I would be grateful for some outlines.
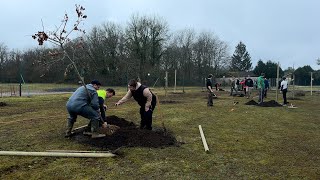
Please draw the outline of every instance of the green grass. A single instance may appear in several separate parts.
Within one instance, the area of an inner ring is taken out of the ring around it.
[[[179,102],[175,104],[160,104],[155,110],[154,127],[160,127],[163,119],[166,128],[173,132],[178,141],[186,142],[179,147],[153,148],[134,147],[120,149],[124,152],[124,157],[94,159],[93,158],[24,157],[0,156],[0,179],[143,179],[320,179],[320,120],[319,95],[298,97],[302,100],[288,100],[299,108],[290,110],[286,107],[260,107],[243,105],[248,99],[241,97],[230,98],[227,93],[219,92],[221,96],[214,100],[214,107],[210,108],[206,106],[206,92],[201,92],[200,88],[187,87],[185,94],[173,94],[168,92],[168,96],[164,97],[165,91],[161,88],[152,89],[158,94],[160,101],[167,100],[173,100]],[[65,104],[70,94],[58,95],[34,96],[30,98],[8,97],[0,99],[1,102],[5,102],[9,105],[0,107],[0,150],[43,151],[55,149],[70,150],[99,150],[99,149],[70,140],[63,137],[67,114]],[[139,107],[133,100],[116,108],[112,105],[125,94],[125,88],[116,88],[117,94],[107,102],[109,109],[107,115],[114,115],[139,124]],[[205,153],[198,129],[198,124],[202,126],[211,153]],[[80,117],[76,125],[80,126],[86,124],[87,120]],[[267,100],[271,99],[276,96],[272,92]],[[240,101],[237,105],[233,106],[233,101]]]

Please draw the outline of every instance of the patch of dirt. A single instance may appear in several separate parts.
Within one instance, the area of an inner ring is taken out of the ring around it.
[[[7,103],[3,102],[0,102],[0,107],[5,106],[7,106]]]
[[[256,101],[252,100],[248,101],[250,102],[245,103],[245,105],[258,105],[258,103]]]
[[[110,136],[105,137],[96,139],[91,139],[91,136],[86,136],[82,134],[84,130],[77,132],[73,137],[72,135],[71,140],[74,140],[82,144],[87,144],[94,147],[98,147],[104,150],[115,150],[121,147],[147,147],[158,148],[172,146],[178,146],[179,144],[171,131],[165,131],[161,128],[155,128],[154,126],[152,131],[138,128],[133,122],[129,122],[122,118],[118,118],[117,116],[107,116],[107,122],[111,124],[116,125],[120,127],[120,129]]]
[[[253,100],[250,101],[244,104],[247,105],[254,105],[264,107],[281,107],[283,106],[274,100],[264,102],[260,104],[259,104]]]

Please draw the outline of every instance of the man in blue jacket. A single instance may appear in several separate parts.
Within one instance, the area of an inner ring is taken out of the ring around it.
[[[76,122],[77,116],[78,115],[80,115],[90,120],[91,126],[92,138],[96,138],[103,137],[106,135],[98,133],[99,125],[99,124],[101,120],[99,112],[99,103],[98,99],[97,90],[100,88],[101,84],[99,81],[95,80],[94,79],[91,83],[86,85],[86,89],[84,86],[79,87],[72,95],[69,99],[66,105],[69,115],[67,122],[67,126],[66,135],[64,136],[68,137],[71,135],[71,131],[75,122]]]

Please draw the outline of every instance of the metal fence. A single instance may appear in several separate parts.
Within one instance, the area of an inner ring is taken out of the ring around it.
[[[29,96],[36,95],[53,94],[70,93],[74,91],[80,85],[70,84],[27,84],[11,83],[0,83],[0,97],[19,96]]]

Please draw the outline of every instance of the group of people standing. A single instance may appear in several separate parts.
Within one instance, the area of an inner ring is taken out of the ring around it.
[[[254,81],[249,75],[246,77],[241,81],[237,78],[232,78],[230,93],[230,97],[234,95],[234,93],[238,94],[239,91],[243,91],[245,96],[249,99],[255,86],[259,93],[258,105],[259,104],[263,103],[263,99],[267,97],[267,93],[270,87],[268,79],[265,77],[265,73],[261,73],[261,75]],[[209,73],[207,80],[206,85],[208,92],[208,100],[207,105],[209,106],[213,106],[213,101],[212,94],[213,96],[212,81],[213,75]],[[284,99],[283,105],[285,106],[287,103],[286,92],[287,94],[288,83],[285,77],[283,77],[282,81],[279,82],[279,88],[281,91],[283,95],[283,101]]]
[[[115,95],[115,91],[113,89],[109,88],[105,90],[100,90],[101,84],[98,80],[92,80],[91,83],[84,86],[79,87],[72,95],[69,99],[66,105],[69,116],[67,119],[66,137],[69,137],[71,134],[73,126],[77,119],[78,115],[82,116],[90,120],[88,127],[90,132],[86,134],[90,134],[92,138],[97,138],[107,136],[100,132],[100,128],[107,128],[106,116],[105,112],[107,108],[105,104],[105,100]],[[128,91],[125,96],[116,103],[114,104],[117,106],[122,104],[129,100],[132,97],[137,101],[140,106],[140,114],[141,116],[140,129],[152,130],[152,115],[156,105],[156,96],[151,92],[149,88],[134,79],[131,79],[128,84]]]

